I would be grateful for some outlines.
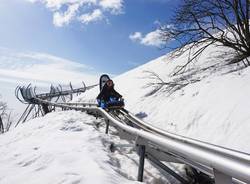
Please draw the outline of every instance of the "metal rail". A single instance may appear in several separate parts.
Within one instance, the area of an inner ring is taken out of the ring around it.
[[[106,111],[96,106],[96,104],[86,103],[58,103],[52,102],[39,98],[39,96],[34,95],[30,92],[26,92],[27,101],[38,104],[45,104],[51,106],[67,109],[73,109],[81,111],[85,111],[101,115],[108,123],[108,125],[112,125],[118,130],[120,137],[128,140],[132,140],[137,144],[141,146],[145,146],[146,152],[148,152],[159,160],[185,163],[195,167],[203,172],[207,173],[214,176],[216,184],[222,184],[231,183],[234,181],[250,183],[250,154],[239,152],[235,150],[229,149],[181,136],[164,131],[144,122],[129,112],[127,113],[121,111],[125,118],[133,124],[132,126],[128,126],[126,122],[122,122]]]
[[[145,127],[145,130],[141,129],[137,129],[120,122],[111,115],[106,111],[91,104],[87,104],[83,107],[74,106],[66,104],[60,104],[49,102],[44,100],[36,99],[42,103],[46,103],[54,106],[83,111],[97,112],[101,115],[106,119],[108,119],[110,124],[116,127],[119,131],[123,138],[135,140],[137,144],[144,145],[148,148],[154,147],[154,148],[168,153],[178,160],[184,161],[186,163],[193,162],[206,167],[213,171],[215,176],[217,177],[219,181],[223,178],[227,178],[222,180],[232,181],[232,178],[234,178],[247,183],[250,183],[250,155],[248,154],[225,148],[203,142],[166,132],[156,128],[140,120],[134,116],[129,113],[129,117],[135,119],[137,124],[139,123]],[[152,130],[149,132],[148,130]]]

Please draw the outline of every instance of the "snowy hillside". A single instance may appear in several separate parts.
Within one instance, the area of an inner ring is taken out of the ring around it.
[[[84,113],[73,111],[66,111],[47,114],[46,116],[29,121],[6,133],[0,135],[0,184],[7,184],[17,183],[22,184],[76,184],[80,183],[89,184],[99,184],[136,183],[138,164],[138,157],[131,147],[122,150],[118,150],[112,153],[109,149],[111,142],[116,144],[121,143],[128,143],[120,140],[117,136],[107,135],[104,132],[104,123],[100,124],[102,120],[95,118]],[[168,183],[161,173],[146,161],[146,167],[144,179],[146,183]],[[169,183],[171,183],[171,177]]]
[[[180,76],[171,77],[171,74],[176,66],[183,64],[186,60],[187,56],[172,59],[169,55],[163,56],[146,64],[114,78],[116,88],[124,97],[126,104],[126,109],[139,116],[145,121],[155,126],[170,132],[249,153],[250,153],[249,137],[250,123],[250,102],[246,99],[250,91],[250,68],[234,71],[234,69],[242,66],[223,66],[222,60],[228,57],[221,57],[218,47],[210,47],[198,60],[195,64],[191,65],[182,76],[188,77],[183,81],[178,81]],[[108,183],[136,183],[138,164],[138,156],[132,147],[121,148],[113,153],[108,149],[112,141],[116,144],[127,144],[127,142],[114,135],[115,131],[111,129],[111,135],[105,135],[103,121],[87,114],[74,111],[52,112],[43,117],[29,121],[4,134],[0,135],[0,184],[19,183],[54,183],[85,183]],[[174,183],[169,176],[166,182],[165,173],[158,170],[148,162],[146,162],[144,179],[145,183]],[[149,83],[160,82],[151,77],[152,72],[156,72],[163,81],[168,83],[174,81],[184,84],[180,87],[169,88],[165,85],[158,89],[153,86],[146,87]],[[93,102],[100,91],[98,86],[75,98],[74,101]],[[182,166],[170,165],[173,169]]]
[[[200,140],[249,153],[250,153],[250,145],[245,143],[250,142],[249,132],[250,134],[250,103],[247,97],[250,92],[250,68],[243,69],[234,72],[234,69],[242,66],[238,65],[224,66],[222,61],[224,61],[231,56],[224,52],[228,49],[221,47],[214,47],[210,46],[198,59],[194,64],[191,64],[184,75],[190,76],[189,80],[197,81],[184,86],[179,90],[173,91],[171,94],[167,92],[168,88],[164,86],[154,93],[152,93],[153,87],[146,87],[149,82],[159,82],[150,78],[148,71],[157,73],[165,82],[170,82],[175,79],[169,76],[177,66],[182,65],[186,62],[188,55],[184,55],[178,58],[173,59],[167,55],[154,60],[144,65],[134,69],[114,78],[115,87],[124,97],[126,104],[126,108],[133,113],[142,116],[144,121],[150,123],[159,128],[178,134]],[[96,87],[74,101],[94,101],[99,91]]]

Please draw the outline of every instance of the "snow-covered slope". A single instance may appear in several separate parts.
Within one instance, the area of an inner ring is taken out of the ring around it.
[[[144,65],[127,72],[115,78],[115,88],[125,97],[126,108],[146,121],[157,127],[171,132],[245,152],[250,153],[250,136],[250,103],[248,99],[250,92],[250,67],[233,72],[235,66],[223,66],[223,62],[228,56],[221,57],[220,53],[224,48],[210,47],[198,60],[195,65],[191,65],[184,74],[187,80],[176,82],[184,84],[188,81],[196,81],[182,87],[178,90],[172,90],[170,94],[166,85],[153,93],[154,87],[144,87],[151,82],[158,82],[145,71],[156,72],[164,82],[172,82],[181,76],[171,76],[175,67],[183,64],[188,56],[184,55],[178,58],[172,59],[169,55],[163,56]],[[121,143],[128,143],[121,140],[116,136],[106,135],[101,120],[80,112],[70,111],[46,114],[46,116],[29,121],[4,134],[0,135],[0,184],[19,183],[31,184],[48,183],[75,183],[99,183],[136,183],[138,164],[138,157],[131,148],[122,148],[112,154],[108,149],[110,142]],[[163,174],[146,162],[145,183],[175,183],[166,180]],[[77,97],[73,101],[94,101],[99,92],[99,86]]]
[[[159,128],[178,134],[207,142],[250,153],[249,137],[250,129],[250,101],[247,100],[250,93],[250,68],[243,69],[239,71],[233,72],[239,65],[223,66],[225,60],[231,56],[226,54],[222,55],[222,51],[229,51],[225,48],[209,47],[197,60],[195,64],[192,63],[185,74],[192,77],[188,79],[197,80],[197,82],[191,83],[170,94],[167,91],[166,85],[156,92],[150,95],[153,89],[152,87],[145,87],[148,83],[156,81],[150,78],[149,73],[144,71],[149,71],[157,73],[165,82],[170,82],[174,79],[171,75],[176,66],[183,65],[187,60],[187,54],[174,59],[167,55],[154,60],[144,65],[134,69],[114,78],[115,88],[124,96],[126,103],[126,108],[135,114],[139,114],[144,117],[143,120],[148,122]],[[93,101],[99,92],[97,87],[75,100],[77,101]]]
[[[0,184],[13,184],[15,183],[24,184],[101,184],[136,183],[137,174],[138,164],[138,157],[131,147],[117,151],[113,153],[109,151],[110,142],[119,143],[127,143],[119,140],[118,136],[106,135],[104,132],[104,123],[100,124],[102,120],[96,120],[95,117],[80,112],[72,111],[59,112],[47,114],[46,116],[29,121],[6,133],[0,135]],[[145,183],[173,183],[167,181],[164,176],[159,173],[159,171],[146,162]]]

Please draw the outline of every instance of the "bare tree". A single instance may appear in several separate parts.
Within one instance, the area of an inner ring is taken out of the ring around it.
[[[181,73],[186,66],[194,60],[210,45],[215,44],[218,46],[225,46],[231,48],[235,55],[229,63],[237,63],[242,61],[245,66],[249,66],[250,62],[246,59],[250,54],[250,42],[249,19],[249,14],[250,0],[183,0],[182,5],[177,10],[171,22],[170,26],[162,26],[162,37],[165,41],[169,41],[173,40],[177,41],[177,48],[173,56],[178,56],[189,50],[189,56],[188,61],[175,72],[174,75]],[[191,52],[194,48],[198,48],[196,50]]]
[[[3,123],[1,116],[0,117],[0,133],[3,133],[4,132],[4,128]]]
[[[4,128],[3,121],[2,117],[6,115],[7,105],[5,102],[0,101],[0,133],[3,133],[4,132]]]
[[[0,101],[0,133],[4,133],[4,132],[8,131],[11,126],[12,122],[11,118],[11,114],[10,110],[9,110],[6,102]]]

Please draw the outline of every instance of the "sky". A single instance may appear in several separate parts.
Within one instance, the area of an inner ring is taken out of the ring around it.
[[[43,53],[67,59],[93,67],[96,71],[105,73],[120,74],[136,66],[140,65],[169,51],[165,49],[160,49],[162,42],[158,40],[156,30],[159,22],[163,23],[168,21],[178,1],[159,0],[81,0],[3,0],[0,4],[0,46],[5,48],[17,50],[19,52],[36,52]]]
[[[157,28],[160,25],[167,24],[179,1],[161,0],[1,0],[0,5],[0,80],[1,89],[0,93],[5,101],[13,97],[15,87],[18,85],[31,83],[37,85],[45,86],[51,83],[64,83],[74,82],[78,84],[82,81],[88,84],[92,84],[97,83],[100,74],[105,73],[115,76],[123,73],[169,52],[167,49],[161,49],[164,44],[159,38],[160,32]]]

